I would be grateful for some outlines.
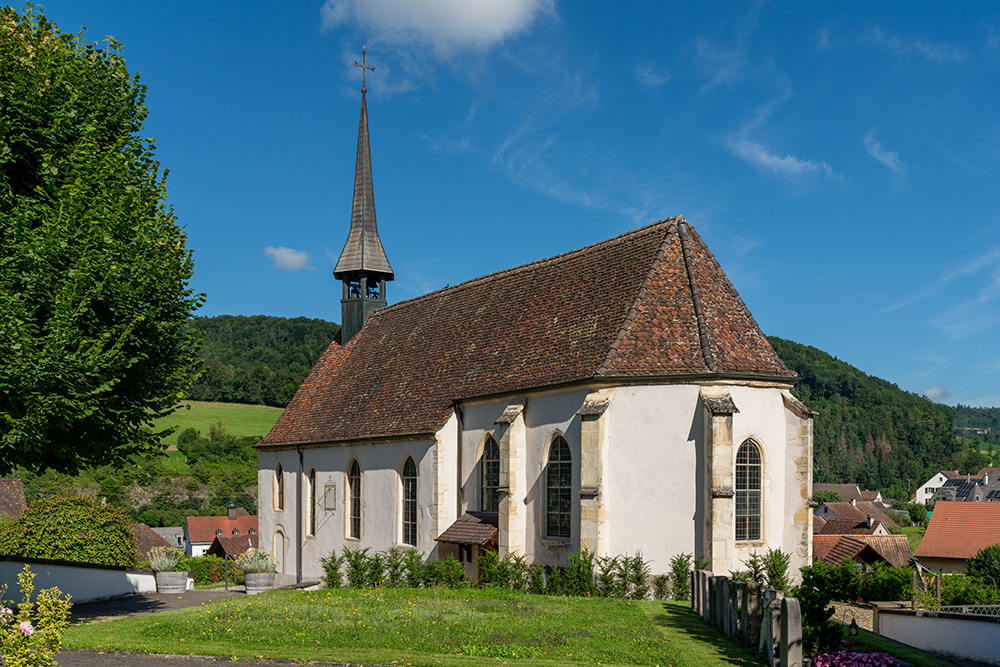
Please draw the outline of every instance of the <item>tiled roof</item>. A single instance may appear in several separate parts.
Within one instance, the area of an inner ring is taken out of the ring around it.
[[[821,529],[816,530],[814,525],[814,532],[821,534],[852,535],[864,535],[873,534],[882,525],[878,520],[874,521],[870,529],[867,524],[867,520],[859,522],[854,520],[834,519],[829,519]]]
[[[436,539],[436,541],[453,544],[474,545],[483,546],[495,538],[497,534],[498,518],[496,514],[484,513],[466,513],[460,517]]]
[[[233,530],[238,530],[240,535],[249,535],[252,528],[255,534],[258,530],[258,517],[247,515],[244,510],[232,521],[226,516],[194,517],[186,517],[186,532],[190,543],[210,543],[215,539],[217,530],[221,530],[223,536],[234,535]]]
[[[756,377],[792,383],[796,377],[776,355],[710,251],[686,221],[679,217],[663,220],[591,246],[482,277],[378,310],[347,344],[328,348],[261,445],[324,443],[436,433],[446,422],[455,400],[521,391],[595,379],[685,377]]]
[[[873,502],[877,500],[881,492],[875,491],[867,491],[863,490],[860,492],[862,500],[867,501]]]
[[[857,502],[855,506],[848,502],[838,502],[834,503],[824,503],[835,518],[846,520],[850,520],[856,522],[866,521],[868,515],[873,515],[876,521],[883,523],[889,529],[899,528],[898,524],[893,520],[876,504],[869,502]]]
[[[843,484],[813,483],[813,495],[819,491],[832,491],[837,493],[843,501],[849,501],[853,500],[857,501],[872,500],[863,497],[863,493],[857,484]]]
[[[16,519],[20,517],[27,508],[23,490],[22,481],[19,479],[0,479],[0,514],[5,514],[10,517]]]
[[[244,534],[238,535],[228,535],[216,536],[206,553],[208,555],[215,555],[223,558],[227,554],[233,559],[237,558],[250,548],[258,548],[259,540],[257,534],[250,535]]]
[[[972,557],[983,548],[1000,543],[1000,502],[985,502],[975,503],[940,501],[935,504],[926,532],[917,549],[916,557],[966,559]]]
[[[373,189],[366,97],[363,93],[360,119],[351,225],[348,237],[334,271],[334,276],[340,279],[353,272],[360,271],[369,271],[381,273],[387,280],[393,280],[393,272],[378,236]]]
[[[132,524],[132,529],[139,551],[141,560],[147,560],[149,551],[154,547],[169,546],[176,546],[170,544],[148,526],[148,525],[141,523]]]
[[[815,535],[813,539],[813,559],[835,566],[840,565],[845,558],[858,561],[871,562],[875,560],[882,560],[895,567],[906,567],[914,560],[905,535],[874,536],[870,535]]]
[[[813,520],[813,528],[814,534],[819,534],[827,522],[827,521],[823,516],[814,515]]]

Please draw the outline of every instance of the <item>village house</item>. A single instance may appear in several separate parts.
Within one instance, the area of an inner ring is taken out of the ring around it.
[[[772,547],[790,553],[793,574],[812,557],[812,412],[789,393],[797,378],[773,351],[737,292],[693,226],[678,215],[592,245],[387,305],[386,285],[394,276],[376,228],[366,101],[363,88],[351,226],[334,274],[342,283],[342,335],[325,352],[268,435],[258,445],[261,546],[275,554],[285,581],[320,577],[320,558],[344,548],[413,548],[432,558],[456,555],[472,576],[479,549],[524,555],[531,562],[566,566],[570,554],[583,548],[602,556],[641,552],[655,572],[666,572],[670,558],[680,553],[703,554],[715,572],[728,573],[753,554]]]
[[[187,517],[185,531],[186,555],[195,557],[205,555],[216,538],[220,536],[257,536],[259,520],[257,516],[250,515],[242,508],[231,507],[228,516]]]
[[[954,573],[964,573],[966,561],[988,546],[1000,543],[1000,503],[949,502],[943,501],[936,504],[924,536],[914,554],[920,566],[935,572]]]

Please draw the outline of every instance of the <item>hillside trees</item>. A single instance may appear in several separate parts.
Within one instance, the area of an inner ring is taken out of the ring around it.
[[[870,376],[818,349],[770,336],[769,341],[786,364],[800,376],[800,382],[791,392],[819,413],[814,421],[814,477],[817,482],[857,483],[863,488],[884,490],[914,488],[935,472],[942,469],[964,468],[978,463],[976,451],[953,435],[954,409],[900,389],[890,382]]]
[[[203,299],[187,285],[194,266],[185,236],[166,202],[165,174],[154,157],[153,140],[142,138],[145,88],[126,68],[120,44],[111,39],[104,48],[83,43],[83,34],[64,33],[30,4],[23,14],[10,7],[0,8],[0,468],[8,470],[17,465],[39,472],[47,468],[63,471],[125,461],[134,454],[158,448],[160,435],[148,428],[153,419],[173,411],[197,374],[196,336],[185,323]]]

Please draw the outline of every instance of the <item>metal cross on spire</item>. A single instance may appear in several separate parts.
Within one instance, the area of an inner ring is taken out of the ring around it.
[[[354,62],[354,66],[362,68],[362,92],[366,94],[366,70],[374,71],[376,67],[367,65],[366,60],[366,47],[363,47],[362,50],[363,56],[362,63]]]

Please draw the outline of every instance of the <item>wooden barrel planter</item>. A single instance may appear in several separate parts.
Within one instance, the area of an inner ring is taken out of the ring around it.
[[[247,594],[256,594],[273,588],[276,574],[272,573],[244,573],[245,589]]]
[[[186,588],[188,576],[188,572],[170,572],[155,572],[157,591],[158,593],[167,594],[179,594],[184,592]]]

